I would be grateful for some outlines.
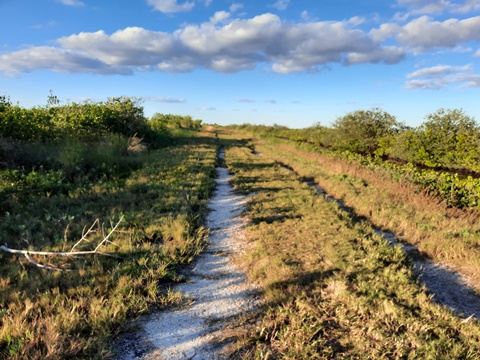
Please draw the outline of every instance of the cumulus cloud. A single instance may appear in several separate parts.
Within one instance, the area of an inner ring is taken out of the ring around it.
[[[383,24],[377,29],[371,29],[370,34],[375,41],[380,42],[381,42],[399,33],[401,29],[401,26],[395,23],[385,23],[387,24]]]
[[[51,47],[44,46],[40,47],[33,47],[6,54],[0,55],[0,71],[10,76],[14,76],[21,72],[30,72],[40,69],[47,69],[64,73],[80,73],[115,74],[131,75],[133,73],[131,69],[107,64],[97,59],[77,53],[62,49]]]
[[[368,53],[361,52],[363,53],[352,52],[347,55],[348,64],[376,63],[383,62],[387,64],[395,64],[399,62],[399,59],[403,59],[406,55],[405,49],[393,46],[387,46],[385,47],[378,48]]]
[[[234,100],[240,103],[253,103],[257,102],[253,99],[245,98],[238,98],[234,99]]]
[[[276,15],[268,13],[246,19],[232,18],[229,12],[217,12],[209,21],[201,24],[190,24],[172,32],[151,31],[140,27],[128,27],[109,34],[103,31],[91,32],[83,32],[57,39],[58,47],[34,47],[0,55],[0,70],[9,73],[31,71],[38,67],[67,72],[88,72],[129,74],[135,71],[151,71],[188,72],[200,67],[219,72],[230,73],[253,69],[259,64],[266,64],[275,72],[283,73],[319,71],[330,63],[338,63],[346,65],[383,62],[389,64],[401,61],[405,55],[405,51],[397,46],[383,46],[379,40],[380,35],[368,33],[355,27],[363,20],[356,18],[340,22],[317,22],[295,23],[283,21]],[[405,43],[415,43],[408,26],[400,36]]]
[[[228,19],[230,17],[230,13],[223,11],[218,11],[210,18],[210,22],[213,24],[221,23]]]
[[[470,41],[476,41],[480,40],[480,16],[472,17],[460,20],[453,18],[443,21],[437,21],[430,17],[425,15],[414,19],[402,26],[394,23],[383,24],[377,29],[372,29],[370,32],[371,37],[378,42],[383,41],[391,37],[395,37],[399,45],[407,47],[411,50],[418,53],[425,52],[433,49],[440,48],[458,49],[462,43]]]
[[[195,5],[193,1],[189,2],[188,0],[183,3],[177,3],[177,0],[147,0],[147,3],[152,6],[157,10],[166,13],[183,12],[192,10]]]
[[[480,75],[475,73],[472,65],[459,66],[441,65],[420,69],[407,75],[407,78],[412,80],[407,81],[405,85],[406,89],[429,89],[436,90],[444,88],[452,84],[457,84],[461,87],[480,87]]]

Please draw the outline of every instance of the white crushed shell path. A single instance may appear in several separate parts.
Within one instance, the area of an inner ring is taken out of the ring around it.
[[[203,253],[197,258],[188,274],[189,281],[176,286],[174,290],[179,291],[192,300],[193,304],[185,309],[159,312],[144,319],[141,334],[143,343],[148,343],[148,351],[134,351],[135,344],[129,345],[128,354],[123,354],[122,359],[192,359],[196,360],[223,359],[219,353],[222,347],[211,342],[232,317],[254,310],[260,303],[256,296],[257,290],[254,285],[248,283],[246,275],[231,263],[231,256],[242,251],[243,246],[245,221],[240,216],[248,198],[234,193],[229,181],[231,177],[226,168],[217,168],[216,190],[209,206],[210,212],[205,224],[212,230],[208,240],[209,244]]]

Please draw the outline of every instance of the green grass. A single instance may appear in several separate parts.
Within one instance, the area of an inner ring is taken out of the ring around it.
[[[58,251],[69,250],[82,235],[83,227],[90,226],[97,217],[104,226],[104,232],[123,215],[124,220],[112,239],[113,243],[101,250],[118,255],[121,259],[97,255],[66,260],[53,257],[32,256],[35,261],[60,267],[66,271],[45,271],[34,266],[21,257],[0,252],[0,358],[25,359],[104,358],[113,354],[110,349],[111,343],[128,319],[179,301],[179,297],[168,289],[171,284],[182,280],[177,271],[181,265],[189,263],[204,246],[208,230],[201,226],[207,203],[214,186],[215,167],[217,159],[217,143],[213,137],[206,134],[174,138],[177,145],[136,155],[133,165],[118,163],[122,170],[109,172],[107,176],[65,180],[62,173],[44,169],[19,174],[19,184],[24,184],[24,188],[9,193],[0,202],[0,243],[19,249]],[[102,237],[101,231],[88,243],[82,243],[83,249],[92,249]],[[3,170],[2,178],[12,178],[11,170]],[[5,180],[0,191],[9,184]]]
[[[255,143],[256,149],[263,154],[255,157],[245,139],[236,143],[231,139],[241,135],[223,136],[229,144],[226,153],[226,162],[234,177],[232,182],[239,192],[255,194],[251,200],[247,212],[252,224],[247,228],[247,237],[251,244],[243,258],[250,279],[261,283],[264,290],[265,305],[249,333],[240,337],[232,357],[263,359],[329,359],[334,358],[357,359],[472,359],[480,357],[480,326],[477,320],[463,321],[448,310],[432,302],[425,289],[420,286],[410,266],[410,262],[399,248],[391,248],[386,240],[376,234],[368,221],[358,221],[332,203],[319,196],[294,173],[279,164],[280,159],[292,166],[306,160],[297,153],[288,156],[287,150]],[[358,191],[366,185],[350,174],[347,182]],[[305,171],[303,176],[314,176]]]

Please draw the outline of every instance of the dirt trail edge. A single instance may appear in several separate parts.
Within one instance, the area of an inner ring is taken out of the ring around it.
[[[215,344],[215,339],[226,325],[227,321],[238,315],[253,310],[260,304],[256,295],[258,291],[253,284],[248,284],[246,275],[232,264],[230,257],[242,251],[244,247],[244,229],[246,220],[240,217],[248,198],[234,193],[229,181],[231,177],[226,168],[217,168],[216,190],[209,205],[211,211],[206,220],[206,224],[211,230],[207,248],[186,271],[188,282],[177,285],[175,289],[191,300],[191,306],[178,310],[167,310],[156,313],[141,320],[142,329],[136,336],[136,340],[131,339],[121,359],[193,359],[197,360],[216,359],[223,359],[220,353],[226,344]],[[224,153],[220,152],[220,158],[224,158]]]

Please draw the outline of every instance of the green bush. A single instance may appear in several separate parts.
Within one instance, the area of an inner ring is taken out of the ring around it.
[[[380,109],[376,108],[371,110],[357,110],[337,119],[333,124],[333,128],[335,131],[335,142],[333,146],[335,150],[346,150],[365,155],[373,155],[378,152],[383,153],[387,152],[381,146],[389,146],[392,137],[404,128],[403,124],[397,121],[395,117]]]
[[[168,131],[168,129],[188,129],[197,130],[201,128],[202,124],[202,120],[194,120],[189,116],[185,116],[169,114],[156,113],[152,115],[149,121],[149,126],[153,129],[157,131]]]
[[[422,125],[399,136],[393,152],[398,158],[432,167],[463,168],[476,171],[480,171],[480,153],[479,149],[480,143],[480,128],[474,119],[466,115],[462,110],[454,109],[440,109],[434,113],[427,115],[426,120]]]
[[[7,105],[3,104],[0,108],[4,110],[0,112],[0,137],[22,140],[37,141],[45,141],[57,139],[57,134],[55,130],[55,125],[51,115],[45,108],[40,108],[24,109],[19,106]]]

